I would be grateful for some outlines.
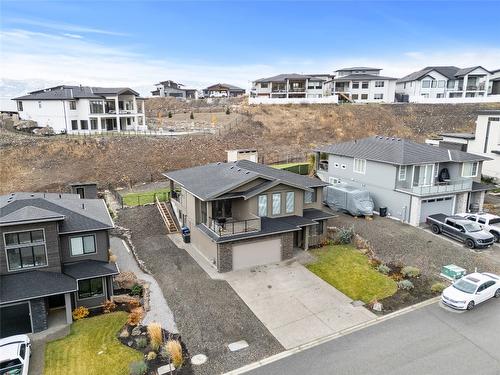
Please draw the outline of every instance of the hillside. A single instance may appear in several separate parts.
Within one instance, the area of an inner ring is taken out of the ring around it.
[[[285,160],[287,156],[303,156],[307,150],[319,145],[378,134],[405,137],[421,141],[427,137],[441,132],[462,131],[473,131],[477,109],[495,108],[500,109],[500,103],[495,105],[361,105],[327,106],[321,105],[299,106],[249,106],[237,101],[230,104],[233,112],[238,114],[238,121],[228,126],[220,123],[217,134],[181,136],[173,138],[147,136],[95,137],[38,137],[12,132],[4,127],[0,128],[0,161],[1,165],[0,193],[22,190],[44,191],[61,189],[71,181],[96,181],[102,186],[110,184],[120,186],[161,179],[161,172],[225,159],[225,150],[235,148],[256,147],[266,162]],[[154,118],[158,117],[156,111],[169,111],[170,102],[164,107],[160,101],[154,101],[155,108],[147,107],[147,113]],[[183,105],[182,111],[190,111]],[[204,110],[197,108],[200,113]]]

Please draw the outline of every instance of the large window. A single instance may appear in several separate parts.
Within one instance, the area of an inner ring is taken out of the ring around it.
[[[367,100],[368,98],[368,94],[361,94],[361,100]]]
[[[96,278],[88,279],[78,281],[78,299],[82,299],[95,297],[102,296],[104,293],[103,285],[103,281],[101,277]]]
[[[366,160],[364,159],[359,159],[355,158],[354,160],[353,171],[357,173],[365,174],[366,170]]]
[[[96,118],[91,118],[89,119],[90,121],[90,125],[92,130],[98,130],[98,119]]]
[[[381,94],[374,94],[374,100],[383,100],[383,94],[379,93]]]
[[[407,170],[407,166],[405,165],[399,167],[399,173],[398,180],[401,181],[405,181],[406,179]]]
[[[91,100],[90,103],[90,113],[95,114],[101,114],[104,112],[103,109],[103,101],[101,100]]]
[[[423,80],[422,83],[422,88],[430,88],[431,86],[431,80]]]
[[[45,241],[44,231],[40,229],[38,230],[9,233],[5,233],[4,236],[5,249],[7,254],[8,270],[11,271],[29,268],[47,266],[47,259]]]
[[[368,89],[369,87],[369,82],[362,82],[362,89]]]
[[[88,130],[88,120],[80,120],[80,125],[82,130]]]
[[[78,120],[71,120],[71,124],[72,130],[78,130]]]
[[[355,89],[359,89],[359,82],[354,81],[352,84],[352,88]]]
[[[21,101],[17,101],[17,107],[18,111],[23,111],[23,102]]]
[[[286,213],[293,213],[295,209],[295,193],[293,192],[287,192],[286,195]]]
[[[281,213],[281,193],[273,193],[272,196],[272,214],[275,215],[280,215]]]
[[[69,101],[69,109],[72,110],[76,110],[76,101]]]
[[[268,209],[267,204],[267,195],[259,195],[258,200],[258,216],[263,217],[267,216]]]
[[[267,82],[265,83],[263,82],[260,84],[261,88],[265,89],[263,88],[268,88],[268,83]]]
[[[466,163],[463,163],[462,173],[462,177],[475,177],[477,176],[478,168],[478,162],[470,162]]]
[[[311,191],[305,191],[304,194],[304,202],[305,204],[309,204],[315,202],[316,202],[316,196],[315,191],[309,192]]]
[[[95,239],[95,235],[89,235],[85,236],[74,237],[70,238],[71,255],[76,256],[94,253],[96,252]]]
[[[383,81],[375,81],[375,87],[384,87],[385,82]]]

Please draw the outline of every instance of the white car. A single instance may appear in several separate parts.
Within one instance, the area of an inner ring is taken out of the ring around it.
[[[28,375],[30,357],[31,355],[31,345],[29,337],[26,335],[14,335],[0,340],[0,375]]]
[[[500,297],[500,277],[490,273],[479,273],[475,272],[465,276],[456,281],[442,292],[441,301],[446,305],[456,309],[467,310],[472,310],[476,305],[485,301],[493,297],[498,298]]]
[[[476,222],[480,225],[482,229],[492,234],[495,238],[495,242],[500,242],[500,216],[495,215],[487,213],[479,213],[475,214],[469,213],[456,214],[468,220]]]

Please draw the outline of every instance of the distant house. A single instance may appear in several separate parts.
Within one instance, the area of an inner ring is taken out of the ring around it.
[[[189,89],[182,87],[185,85],[170,80],[166,80],[168,81],[163,81],[155,84],[156,90],[151,91],[152,96],[168,97],[172,97],[182,99],[197,99],[197,89]]]
[[[392,103],[395,99],[395,83],[397,79],[380,75],[381,69],[368,67],[351,67],[337,70],[334,78],[325,82],[325,87],[330,95],[338,95],[340,101],[358,103]]]
[[[388,215],[413,225],[421,225],[430,214],[440,213],[450,215],[471,210],[482,210],[485,193],[490,187],[481,183],[481,175],[484,161],[492,160],[488,157],[456,150],[450,150],[399,138],[376,136],[322,147],[316,149],[317,173],[321,179],[332,184],[346,183],[367,189],[373,197],[377,213],[383,207],[387,208]],[[327,156],[323,161],[319,158]]]
[[[236,97],[245,95],[245,89],[233,85],[222,83],[218,83],[203,89],[203,96],[206,98],[229,97]]]
[[[480,66],[464,68],[459,68],[455,66],[428,66],[419,71],[410,74],[398,80],[396,84],[396,92],[399,101],[419,102],[426,99],[469,98],[476,98],[485,97],[493,92],[490,84],[491,72]]]
[[[490,79],[491,85],[491,95],[500,95],[500,69],[496,69],[498,70],[491,71],[491,75]]]
[[[114,226],[104,201],[100,199],[81,199],[79,194],[37,193],[14,193],[0,197],[0,337],[43,331],[49,327],[54,317],[62,311],[68,324],[72,322],[72,309],[81,306],[92,308],[100,306],[113,295],[112,277],[119,273],[116,265],[109,262],[109,232]],[[88,195],[94,194],[90,190]]]
[[[147,130],[144,111],[144,101],[136,91],[126,87],[114,88],[63,85],[31,92],[27,95],[15,98],[20,119],[36,121],[39,127],[51,126],[56,133],[84,133],[135,130]]]

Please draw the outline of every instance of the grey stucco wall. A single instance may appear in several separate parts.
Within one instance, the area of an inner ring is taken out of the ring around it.
[[[101,231],[76,233],[65,235],[60,235],[61,256],[61,260],[63,263],[74,262],[84,260],[91,260],[108,261],[109,255],[109,234],[107,230]],[[95,253],[77,256],[71,256],[70,238],[74,237],[85,236],[87,235],[95,235],[95,241],[96,251]]]
[[[46,298],[36,298],[38,299],[33,299],[29,301],[31,307],[31,311],[32,327],[34,333],[42,331],[48,328],[48,312]]]

